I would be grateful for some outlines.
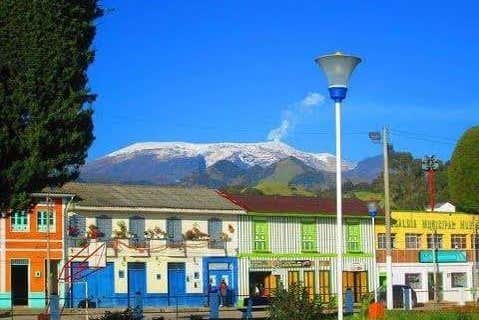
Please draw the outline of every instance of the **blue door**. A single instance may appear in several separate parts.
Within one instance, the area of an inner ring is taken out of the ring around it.
[[[87,263],[72,263],[71,274],[72,280],[73,282],[71,296],[71,303],[72,307],[78,307],[85,304],[85,298],[90,298],[92,302],[96,303],[96,307],[115,307],[114,286],[114,264],[110,262],[105,266],[107,267],[97,269],[89,268]]]
[[[135,298],[139,296],[144,300],[146,296],[146,267],[144,262],[129,262],[128,265],[128,305],[131,307],[135,307]]]
[[[185,263],[168,263],[168,304],[172,306],[181,305],[185,305],[186,299],[186,280]]]
[[[228,287],[226,301],[224,302],[228,305],[234,305],[235,296],[234,298],[235,292],[233,274],[229,267],[229,263],[208,263],[208,280],[210,285],[217,290],[219,290],[222,280],[224,280]]]

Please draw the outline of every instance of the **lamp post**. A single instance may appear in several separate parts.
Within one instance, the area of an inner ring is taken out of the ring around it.
[[[337,224],[336,239],[337,271],[336,280],[338,316],[338,320],[343,320],[343,290],[342,286],[343,254],[343,236],[342,213],[342,186],[341,157],[341,102],[345,99],[348,86],[348,81],[354,69],[362,61],[358,57],[347,55],[337,52],[337,53],[318,57],[314,60],[320,67],[326,75],[329,85],[329,93],[331,98],[335,103],[335,124],[336,128],[335,132],[336,140],[336,204]]]

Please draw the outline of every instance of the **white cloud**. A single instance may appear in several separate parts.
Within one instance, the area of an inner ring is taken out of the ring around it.
[[[324,96],[318,93],[314,92],[310,92],[301,100],[289,106],[283,113],[281,122],[279,126],[269,131],[267,138],[270,141],[281,141],[303,118],[305,114],[313,110],[313,109],[324,101]]]

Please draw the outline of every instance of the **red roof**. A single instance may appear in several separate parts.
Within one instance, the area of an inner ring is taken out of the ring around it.
[[[336,215],[336,200],[313,197],[283,196],[244,195],[235,195],[220,193],[223,196],[246,210],[246,211],[264,213],[296,213],[317,214]],[[367,202],[354,198],[343,199],[343,215],[368,216],[368,211]]]

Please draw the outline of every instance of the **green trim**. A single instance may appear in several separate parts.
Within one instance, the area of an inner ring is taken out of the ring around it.
[[[267,219],[253,219],[253,248],[255,252],[269,252],[269,225]]]
[[[301,248],[302,252],[313,252],[311,253],[317,252],[317,228],[316,219],[308,219],[304,218],[301,222]]]
[[[315,253],[311,252],[311,253],[306,252],[298,253],[281,253],[259,252],[254,252],[250,253],[242,253],[238,254],[238,258],[295,258],[299,259],[304,258],[332,258],[337,256],[333,253]],[[348,258],[354,257],[367,258],[374,257],[374,254],[368,253],[347,253],[342,256]]]
[[[317,218],[326,217],[332,217],[336,218],[336,214],[328,214],[319,212],[317,213],[310,214],[294,212],[253,212],[251,211],[246,213],[248,216],[259,217],[270,217],[275,216],[298,217]],[[363,219],[372,220],[368,213],[364,213],[364,215],[343,215],[344,218],[350,218]],[[376,216],[375,219],[378,220],[384,219],[384,216]]]
[[[347,219],[346,222],[347,233],[346,246],[347,253],[362,253],[362,242],[361,225],[359,220],[357,219]]]
[[[28,306],[31,308],[44,308],[45,306],[45,293],[43,292],[29,292],[28,295]]]
[[[11,308],[12,304],[11,297],[11,292],[0,292],[0,309],[2,309]]]

